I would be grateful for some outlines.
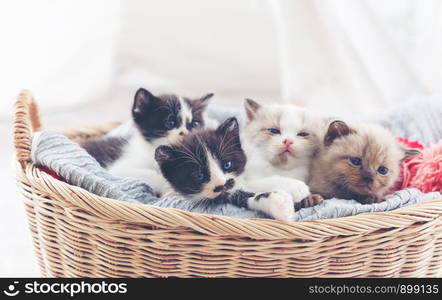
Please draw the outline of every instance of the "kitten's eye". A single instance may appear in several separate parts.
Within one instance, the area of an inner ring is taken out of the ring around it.
[[[390,170],[386,167],[382,166],[380,166],[377,171],[382,175],[386,175],[389,171]]]
[[[311,135],[309,133],[305,132],[301,132],[296,135],[298,136],[305,137]]]
[[[193,173],[192,174],[192,178],[193,176],[194,180],[200,183],[204,181],[205,177],[203,173],[201,171],[197,171]]]
[[[198,121],[192,121],[190,125],[191,128],[195,128],[200,126],[200,122]]]
[[[354,157],[350,157],[349,159],[352,164],[356,166],[360,166],[362,164],[362,160],[360,158]]]
[[[281,133],[279,129],[274,128],[270,128],[266,130],[268,130],[268,132],[270,132],[272,134],[280,134]]]
[[[167,119],[169,120],[166,120],[164,125],[167,130],[170,130],[174,128],[176,123],[175,120],[171,119]]]
[[[231,170],[232,164],[232,162],[230,161],[225,161],[223,164],[223,170],[228,171],[230,168]]]

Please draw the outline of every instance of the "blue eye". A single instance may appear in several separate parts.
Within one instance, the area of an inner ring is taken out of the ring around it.
[[[279,129],[274,128],[270,128],[266,130],[268,130],[268,132],[270,132],[272,134],[280,134],[281,133]]]
[[[223,169],[226,171],[230,169],[231,169],[232,165],[232,162],[231,161],[227,161],[223,163]]]
[[[190,125],[191,128],[195,128],[200,126],[200,122],[198,121],[192,121]]]
[[[193,173],[192,176],[193,177],[195,181],[199,182],[203,182],[205,178],[204,174],[200,171],[197,171]]]
[[[350,157],[349,159],[352,164],[356,166],[360,166],[362,164],[362,160],[360,158],[354,157]]]
[[[166,120],[164,125],[166,129],[170,130],[174,128],[176,123],[175,120],[171,119],[167,120]]]
[[[298,136],[305,137],[311,135],[309,133],[305,132],[301,132],[296,135]]]
[[[386,175],[389,171],[389,169],[383,166],[380,166],[377,171],[382,175]]]

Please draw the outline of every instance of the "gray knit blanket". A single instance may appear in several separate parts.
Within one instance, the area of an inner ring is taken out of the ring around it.
[[[112,175],[100,166],[98,162],[81,147],[61,134],[53,131],[45,130],[34,134],[32,140],[32,160],[38,166],[44,166],[54,171],[70,184],[77,186],[97,195],[128,202],[165,207],[171,207],[193,212],[228,216],[242,218],[265,218],[265,215],[229,204],[213,202],[209,200],[195,201],[178,196],[173,196],[161,199],[155,196],[154,191],[142,181],[134,179],[117,177]],[[375,116],[370,116],[364,119],[381,124],[391,130],[398,136],[418,140],[427,145],[438,142],[442,137],[442,101],[438,99],[428,99],[408,103],[393,111],[382,113]],[[296,212],[295,221],[315,220],[342,217],[368,212],[375,212],[388,211],[427,200],[442,198],[441,194],[437,192],[425,194],[416,189],[407,189],[388,196],[386,201],[380,203],[363,205],[353,200],[329,199],[314,207],[304,208]],[[234,110],[212,109],[209,113],[209,117],[215,120],[223,120],[226,116],[236,115],[242,118],[240,112]],[[110,134],[122,131],[120,127]],[[245,196],[240,193],[232,196],[239,197]]]

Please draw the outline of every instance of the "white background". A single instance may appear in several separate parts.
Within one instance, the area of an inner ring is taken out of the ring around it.
[[[16,193],[10,163],[12,154],[11,137],[11,120],[14,98],[23,87],[32,90],[42,108],[44,125],[54,126],[127,119],[133,92],[141,86],[156,92],[177,92],[192,97],[215,91],[214,104],[240,106],[245,96],[264,101],[274,101],[299,104],[321,112],[341,115],[380,110],[396,105],[418,95],[432,95],[441,93],[442,65],[442,1],[392,0],[386,1],[320,0],[212,0],[127,0],[63,0],[2,0],[0,5],[0,179],[2,208],[0,212],[0,276],[38,276],[21,202]]]

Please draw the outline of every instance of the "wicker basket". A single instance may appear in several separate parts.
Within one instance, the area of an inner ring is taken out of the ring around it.
[[[33,130],[41,129],[37,106],[29,92],[23,91],[18,97],[15,108],[14,138],[16,153],[17,182],[24,201],[35,250],[42,275],[53,277],[165,277],[169,276],[190,277],[411,277],[440,276],[442,269],[442,200],[429,201],[390,212],[361,214],[356,216],[319,221],[287,223],[268,219],[238,219],[220,216],[197,214],[170,208],[162,208],[127,203],[97,196],[82,189],[57,180],[36,168],[30,161],[30,136]],[[116,124],[102,126],[78,128],[62,131],[70,138],[77,141],[105,133]]]

